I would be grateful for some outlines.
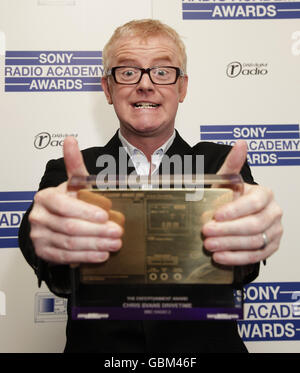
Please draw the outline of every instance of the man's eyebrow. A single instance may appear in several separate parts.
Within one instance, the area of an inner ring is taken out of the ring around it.
[[[156,57],[153,61],[153,63],[164,63],[164,61],[167,61],[169,63],[172,61],[170,57],[166,55],[167,56],[161,56],[157,58]]]
[[[148,67],[163,65],[172,61],[170,57],[168,56],[161,56],[156,58],[151,61],[151,66]],[[119,58],[121,59],[117,59],[117,65],[136,66],[138,66],[139,65],[135,59],[127,58]]]
[[[124,65],[133,66],[137,66],[137,62],[135,60],[126,58],[123,59],[123,58],[117,60],[118,65]]]

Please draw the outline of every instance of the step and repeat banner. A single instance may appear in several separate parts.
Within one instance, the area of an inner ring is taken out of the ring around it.
[[[1,126],[0,147],[1,151],[0,216],[0,352],[62,352],[65,343],[66,299],[55,297],[44,284],[39,289],[34,273],[25,261],[18,247],[17,234],[22,217],[32,200],[48,160],[61,157],[64,138],[72,134],[78,141],[81,149],[105,144],[118,128],[118,122],[112,107],[106,103],[100,80],[103,72],[102,49],[116,27],[132,19],[151,18],[159,19],[175,28],[182,37],[187,47],[189,84],[188,94],[178,113],[176,126],[181,134],[191,145],[203,140],[232,145],[239,139],[247,140],[248,147],[248,161],[257,182],[272,188],[284,212],[284,234],[280,250],[263,265],[257,280],[245,287],[244,320],[238,322],[239,331],[250,352],[300,352],[300,257],[298,240],[300,197],[300,139],[299,132],[300,110],[300,1],[219,0],[126,0],[109,2],[102,0],[0,0],[0,120]]]

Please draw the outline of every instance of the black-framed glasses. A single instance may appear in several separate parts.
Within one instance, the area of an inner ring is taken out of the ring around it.
[[[112,75],[116,83],[120,84],[129,85],[137,84],[141,81],[143,74],[147,73],[150,79],[153,84],[164,85],[176,84],[179,76],[184,76],[184,72],[178,67],[168,66],[158,66],[146,69],[133,66],[115,66],[108,70],[107,75]]]

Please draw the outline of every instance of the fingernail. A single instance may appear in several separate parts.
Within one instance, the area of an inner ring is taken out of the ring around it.
[[[114,228],[109,228],[107,231],[108,236],[113,238],[118,237],[122,234],[122,231],[120,227],[116,227]]]
[[[219,242],[218,240],[214,240],[210,239],[206,245],[206,249],[207,248],[210,250],[216,250],[218,249],[220,245],[219,246]]]
[[[212,222],[210,222],[204,225],[206,226],[204,227],[205,229],[204,228],[205,235],[211,235],[215,233],[215,224]]]
[[[123,230],[120,225],[112,221],[108,221],[106,225],[106,236],[111,237],[113,238],[118,237],[121,235]]]
[[[101,221],[102,222],[107,220],[108,219],[108,215],[107,215],[106,211],[97,211],[94,215],[94,216],[97,221]]]
[[[215,219],[219,221],[224,220],[225,220],[226,216],[226,214],[225,214],[221,212],[222,213],[216,213],[214,217],[215,217]]]
[[[218,221],[222,221],[227,219],[228,217],[228,212],[227,212],[223,210],[224,211],[220,210],[222,211],[217,211],[214,216],[214,218]]]
[[[213,257],[214,261],[220,264],[225,264],[224,260],[225,261],[226,261],[226,257],[225,253],[221,252],[217,252],[213,254]]]
[[[111,250],[116,251],[118,251],[120,248],[122,243],[120,239],[116,239],[118,240],[113,240],[113,242],[111,242],[109,246]]]
[[[107,252],[97,252],[95,256],[97,261],[102,262],[107,260],[109,256],[109,253]]]

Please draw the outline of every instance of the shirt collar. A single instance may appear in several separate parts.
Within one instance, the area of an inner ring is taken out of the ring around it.
[[[144,154],[141,150],[137,148],[127,141],[123,135],[122,135],[120,130],[118,130],[118,135],[123,147],[125,147],[127,150],[128,155],[131,157],[139,153],[144,155]],[[172,134],[167,141],[154,151],[152,155],[161,155],[165,154],[172,144],[174,140],[176,134],[175,129]]]

